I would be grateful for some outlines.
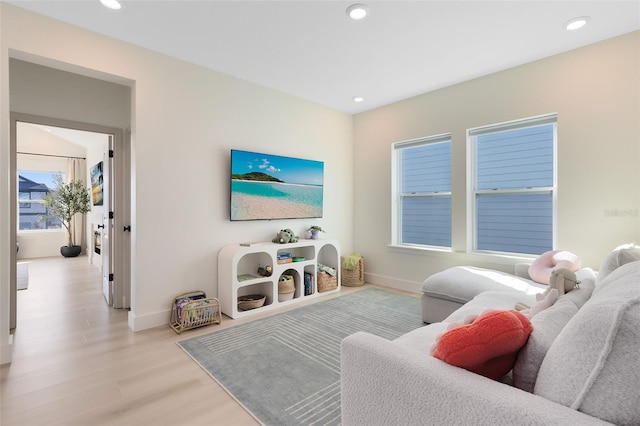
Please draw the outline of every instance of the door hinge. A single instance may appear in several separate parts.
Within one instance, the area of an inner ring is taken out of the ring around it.
[[[114,281],[114,274],[112,273],[110,273],[108,277],[109,281],[110,282]]]
[[[109,219],[114,219],[114,213],[115,212],[111,211],[109,213]]]
[[[113,158],[114,156],[114,150],[109,150],[108,154],[109,156],[109,158]]]

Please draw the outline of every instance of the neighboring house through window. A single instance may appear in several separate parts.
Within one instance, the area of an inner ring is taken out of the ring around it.
[[[53,177],[60,173],[42,172],[36,172],[18,171],[18,204],[19,208],[18,217],[18,230],[22,231],[27,230],[62,229],[61,221],[56,218],[43,218],[49,213],[42,203],[45,195],[49,193],[51,185],[53,187]]]
[[[555,199],[556,185],[555,161],[556,141],[556,114],[547,116],[473,129],[468,132],[468,153],[470,160],[470,203],[472,214],[473,251],[502,252],[537,255],[554,248]]]
[[[419,246],[451,247],[451,136],[447,134],[438,136],[394,143],[392,152],[393,158],[392,164],[394,181],[393,183],[394,195],[393,220],[394,224],[393,243],[398,245]]]

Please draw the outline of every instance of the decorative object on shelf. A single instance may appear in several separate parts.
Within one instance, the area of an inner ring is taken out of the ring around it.
[[[319,232],[326,232],[319,226],[314,225],[307,229],[310,233],[311,239],[319,239]]]
[[[364,260],[362,256],[357,253],[341,258],[341,285],[348,287],[356,287],[364,285]]]
[[[282,274],[279,279],[278,286],[278,301],[281,302],[293,299],[295,291],[295,287],[294,278],[292,275]]]
[[[48,209],[49,215],[39,216],[39,220],[47,220],[47,218],[56,217],[60,219],[67,232],[67,245],[60,248],[61,254],[65,257],[77,257],[81,252],[81,246],[77,245],[72,234],[72,220],[77,213],[83,215],[91,210],[91,200],[89,194],[89,190],[86,184],[79,180],[74,180],[67,183],[63,182],[62,175],[55,175],[56,187],[43,197],[43,205]]]
[[[272,241],[272,242],[281,244],[294,243],[298,241],[298,237],[296,236],[295,235],[291,229],[283,229],[278,232],[276,236]]]
[[[273,272],[273,268],[271,265],[267,265],[264,267],[261,266],[263,265],[259,265],[258,272],[259,275],[265,277],[269,277],[271,276]]]
[[[221,321],[221,310],[219,301],[215,298],[207,298],[205,292],[201,291],[194,291],[176,296],[173,301],[171,307],[171,313],[170,326],[175,332],[179,334],[183,331],[211,324],[219,324]]]
[[[248,295],[246,296],[242,296],[238,297],[238,309],[245,311],[257,308],[264,306],[265,301],[267,296],[261,295]]]

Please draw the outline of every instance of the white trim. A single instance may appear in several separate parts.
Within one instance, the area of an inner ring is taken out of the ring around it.
[[[138,316],[132,311],[128,311],[128,324],[130,329],[135,332],[162,326],[168,326],[171,313],[170,309],[169,309],[149,314]]]
[[[519,129],[547,124],[557,123],[558,113],[550,113],[547,114],[509,121],[493,124],[472,128],[467,130],[467,140],[472,136],[477,136],[490,133]]]

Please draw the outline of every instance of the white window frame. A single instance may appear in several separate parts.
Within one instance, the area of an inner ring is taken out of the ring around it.
[[[447,197],[451,199],[451,191],[428,192],[417,194],[403,195],[400,190],[402,173],[399,154],[403,149],[436,143],[449,143],[450,147],[452,142],[451,137],[451,133],[446,133],[437,135],[409,140],[396,142],[391,145],[391,150],[392,186],[391,190],[392,202],[392,222],[391,245],[401,247],[427,248],[431,248],[439,250],[452,248],[442,246],[417,244],[413,243],[405,243],[401,241],[403,223],[402,222],[402,200],[404,196],[419,197]],[[451,228],[448,232],[452,232]]]
[[[503,255],[516,255],[526,257],[536,257],[531,254],[500,251],[477,250],[477,206],[476,202],[478,194],[513,194],[550,193],[552,198],[552,248],[556,248],[557,228],[557,113],[538,116],[474,128],[467,130],[467,236],[467,251],[474,253],[485,253]],[[476,137],[485,134],[537,126],[546,124],[553,124],[553,185],[549,187],[544,187],[513,189],[476,190]]]

